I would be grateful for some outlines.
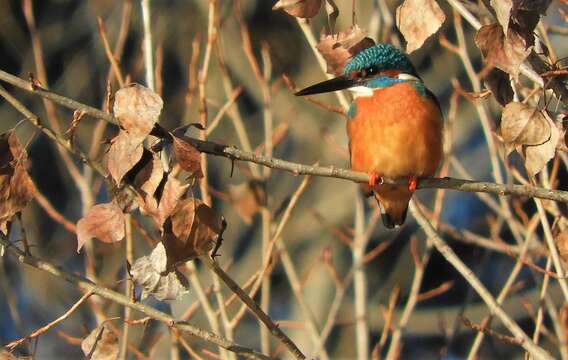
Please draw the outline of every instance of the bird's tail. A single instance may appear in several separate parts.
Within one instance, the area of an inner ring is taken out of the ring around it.
[[[381,215],[384,226],[391,229],[404,223],[407,214],[408,204],[412,194],[405,186],[390,186],[375,192],[375,197],[379,205],[381,211]]]

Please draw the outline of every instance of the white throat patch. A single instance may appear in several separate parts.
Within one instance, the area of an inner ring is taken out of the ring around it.
[[[369,87],[363,86],[355,86],[348,89],[349,91],[353,92],[354,98],[361,97],[369,97],[373,96],[373,89]]]
[[[401,73],[397,75],[397,78],[401,80],[414,81],[419,81],[421,80],[417,77],[413,75],[404,73]]]

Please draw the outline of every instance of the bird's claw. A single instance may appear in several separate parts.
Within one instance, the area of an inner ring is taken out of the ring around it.
[[[417,186],[417,180],[415,176],[410,176],[408,182],[408,189],[410,192],[414,192],[416,190]]]
[[[381,185],[383,182],[383,178],[378,175],[378,174],[374,172],[370,172],[368,173],[369,177],[368,184],[371,189],[375,187],[377,185]]]

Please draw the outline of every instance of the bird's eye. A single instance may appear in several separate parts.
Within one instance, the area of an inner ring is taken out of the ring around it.
[[[376,75],[378,72],[378,68],[376,66],[372,66],[366,69],[366,75],[369,76]]]

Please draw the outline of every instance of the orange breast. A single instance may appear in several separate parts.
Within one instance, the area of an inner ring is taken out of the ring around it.
[[[373,96],[355,98],[356,104],[354,117],[348,123],[347,128],[350,141],[351,160],[353,171],[375,172],[382,176],[393,178],[415,176],[433,176],[442,158],[442,136],[443,122],[439,109],[433,100],[420,94],[413,85],[406,83],[401,83],[375,90]]]

